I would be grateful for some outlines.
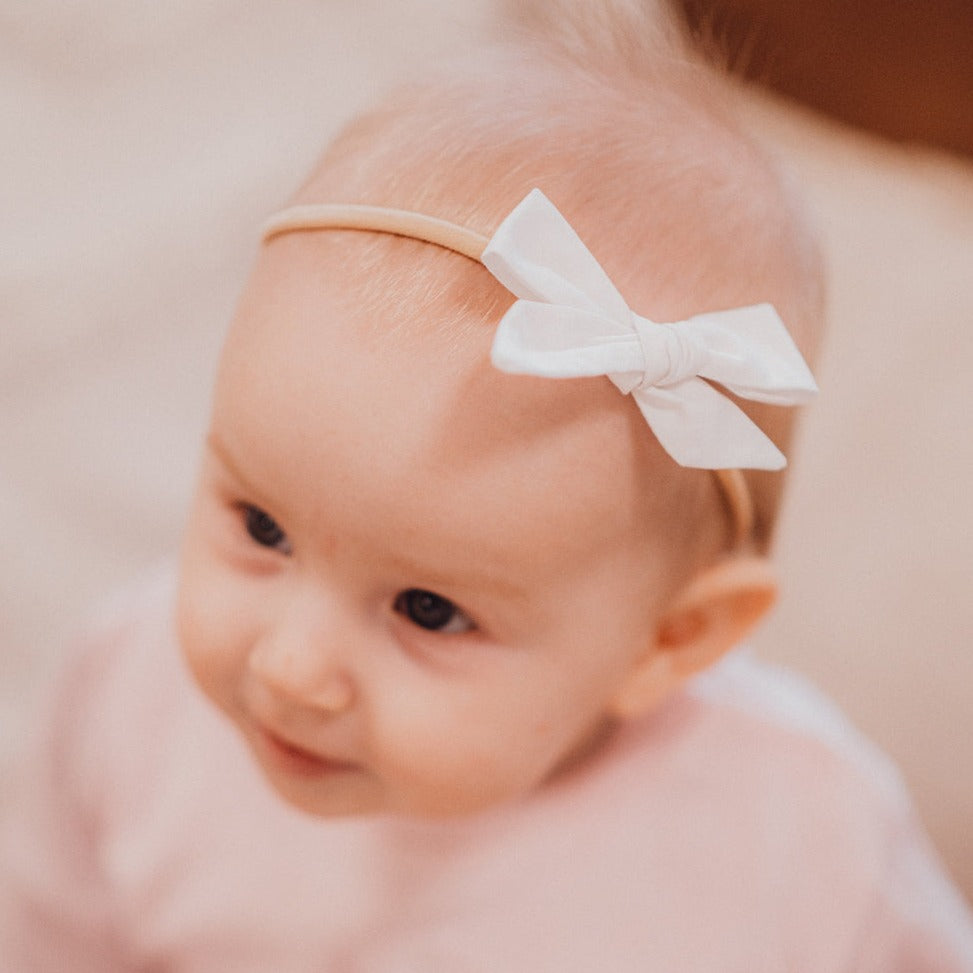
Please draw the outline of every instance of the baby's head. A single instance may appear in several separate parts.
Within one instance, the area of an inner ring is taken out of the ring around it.
[[[773,601],[773,581],[761,565],[779,501],[781,473],[747,474],[756,509],[753,535],[737,544],[724,495],[711,471],[681,467],[662,448],[633,402],[604,377],[554,379],[508,374],[490,364],[492,337],[513,297],[478,262],[430,243],[385,233],[330,229],[282,234],[266,243],[231,329],[221,364],[204,467],[184,549],[178,620],[184,651],[203,690],[239,725],[277,791],[296,806],[323,816],[382,811],[429,815],[471,812],[521,796],[590,760],[618,722],[649,712],[738,641]],[[784,191],[761,155],[725,121],[705,78],[683,64],[664,62],[641,78],[610,78],[534,52],[497,55],[444,84],[411,88],[349,127],[299,192],[297,203],[362,203],[419,211],[489,235],[531,188],[540,187],[575,228],[634,311],[659,322],[760,302],[774,303],[805,354],[816,342],[821,302],[815,255]],[[782,448],[788,442],[790,411],[747,405],[747,411]]]

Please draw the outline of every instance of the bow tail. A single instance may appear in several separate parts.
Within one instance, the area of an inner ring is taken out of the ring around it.
[[[698,333],[711,352],[711,361],[699,372],[703,376],[717,382],[742,398],[771,404],[788,405],[802,404],[811,400],[817,392],[817,386],[807,365],[775,309],[768,303],[753,306],[697,315],[688,322],[689,327]]]
[[[677,385],[664,388],[637,389],[633,395],[641,412],[662,446],[680,465],[699,468],[718,469],[744,468],[778,470],[786,466],[786,458],[774,444],[736,404],[701,379],[690,379]]]

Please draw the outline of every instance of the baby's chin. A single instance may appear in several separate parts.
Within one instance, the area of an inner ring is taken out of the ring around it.
[[[269,780],[276,795],[292,808],[308,816],[323,820],[347,820],[391,817],[407,820],[438,822],[458,821],[477,817],[518,802],[525,794],[495,796],[490,799],[471,800],[466,798],[425,796],[421,799],[415,799],[392,802],[372,798],[368,795],[314,795],[288,784]]]
[[[255,758],[264,774],[266,781],[276,795],[292,808],[306,815],[321,819],[345,819],[375,816],[386,812],[382,789],[366,770],[359,768],[345,769],[322,773],[315,778],[274,765],[262,753],[254,753]]]
[[[317,793],[272,781],[279,795],[290,805],[307,814],[324,819],[333,819],[386,816],[423,821],[457,821],[490,815],[517,806],[583,771],[612,740],[620,725],[620,720],[606,715],[597,725],[551,767],[541,771],[529,779],[503,782],[483,779],[481,788],[476,786],[475,771],[467,769],[462,772],[462,779],[470,786],[455,788],[455,777],[442,786],[431,784],[410,787],[407,791],[396,793],[394,789],[361,793],[357,800],[350,800],[351,794]]]
[[[452,780],[441,786],[411,787],[404,793],[385,787],[367,771],[359,770],[346,773],[343,779],[301,780],[290,774],[281,774],[255,755],[271,788],[289,806],[302,813],[322,820],[363,819],[387,816],[407,820],[435,822],[461,821],[491,814],[519,804],[546,786],[549,778],[502,787],[492,780],[489,788],[456,788]],[[465,779],[470,782],[473,771],[466,770]]]

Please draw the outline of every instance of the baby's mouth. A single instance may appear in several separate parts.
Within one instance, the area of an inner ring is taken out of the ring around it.
[[[256,746],[261,755],[272,763],[285,771],[303,776],[325,776],[359,769],[357,764],[319,754],[287,740],[258,724],[255,728]]]

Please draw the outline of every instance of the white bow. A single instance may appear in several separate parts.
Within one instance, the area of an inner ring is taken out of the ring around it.
[[[556,207],[536,188],[504,219],[480,258],[493,275],[519,299],[506,312],[496,332],[491,355],[494,365],[503,371],[554,378],[607,375],[622,392],[632,394],[651,429],[667,452],[682,466],[712,469],[750,468],[781,469],[787,459],[742,410],[704,378],[720,384],[741,398],[787,406],[808,401],[818,391],[814,379],[774,308],[767,304],[702,314],[677,323],[658,324],[631,311],[592,254]]]

